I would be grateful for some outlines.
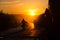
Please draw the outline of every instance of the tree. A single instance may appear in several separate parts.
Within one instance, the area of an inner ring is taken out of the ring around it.
[[[17,27],[17,22],[16,18],[12,15],[3,13],[3,11],[1,11],[0,14],[0,31],[2,31],[12,28]]]
[[[39,37],[40,35],[41,40],[46,40],[47,38],[46,39],[47,36],[49,27],[53,26],[52,25],[52,16],[48,9],[46,9],[45,13],[41,15],[39,15],[38,22],[35,22],[35,26],[38,30],[39,29],[40,32]]]

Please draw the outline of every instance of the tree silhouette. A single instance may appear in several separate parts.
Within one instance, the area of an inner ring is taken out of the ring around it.
[[[60,5],[57,4],[60,4],[60,1],[58,0],[49,0],[49,4],[50,8],[49,9],[51,10],[53,17],[54,21],[52,26],[49,27],[49,31],[50,35],[49,33],[50,39],[55,40],[56,40],[58,32],[59,32],[60,22]],[[56,38],[53,38],[54,37]]]
[[[14,27],[17,27],[17,22],[16,17],[15,19],[13,15],[3,13],[3,11],[1,11],[0,14],[0,31],[6,30]]]
[[[49,28],[48,27],[52,26],[52,16],[48,9],[46,9],[45,13],[41,15],[39,15],[38,22],[35,22],[35,27],[40,30],[41,34],[40,32],[40,36],[39,34],[41,40],[46,40],[47,38],[48,30]]]

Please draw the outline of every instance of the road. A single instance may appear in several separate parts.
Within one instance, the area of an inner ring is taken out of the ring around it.
[[[10,29],[10,30],[3,32],[2,33],[3,36],[0,37],[1,40],[34,40],[35,38],[39,39],[37,37],[39,33],[39,31],[34,28],[32,23],[30,23],[29,26],[28,25],[24,31],[23,28],[19,27]]]

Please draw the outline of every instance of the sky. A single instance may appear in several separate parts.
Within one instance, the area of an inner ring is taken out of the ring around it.
[[[6,13],[13,14],[22,14],[26,12],[26,10],[32,9],[36,9],[37,10],[41,12],[39,13],[43,13],[44,12],[47,7],[48,9],[48,0],[0,0],[0,10],[2,10]]]

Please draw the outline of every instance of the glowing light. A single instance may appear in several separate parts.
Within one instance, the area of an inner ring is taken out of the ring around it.
[[[32,22],[31,27],[33,30],[34,28],[34,24]]]
[[[31,16],[35,16],[36,12],[35,14],[36,11],[31,9],[30,11],[29,9],[29,15]]]
[[[35,28],[33,23],[30,23],[30,29],[34,29]]]

